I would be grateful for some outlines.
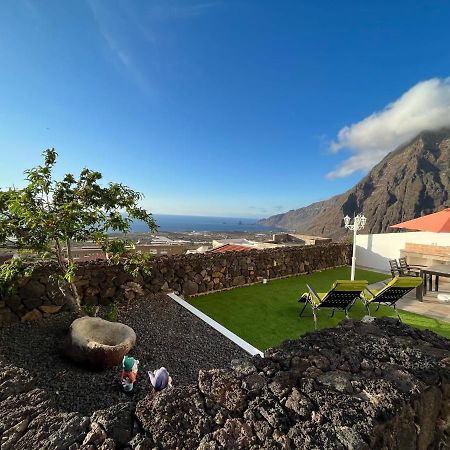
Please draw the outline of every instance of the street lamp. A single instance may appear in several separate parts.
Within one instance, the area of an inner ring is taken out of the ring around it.
[[[353,231],[353,248],[352,261],[351,276],[351,280],[354,280],[355,276],[356,256],[356,238],[357,232],[363,229],[367,221],[366,217],[362,214],[358,214],[358,215],[354,217],[353,224],[350,224],[351,219],[348,215],[344,217],[344,223],[346,228]]]

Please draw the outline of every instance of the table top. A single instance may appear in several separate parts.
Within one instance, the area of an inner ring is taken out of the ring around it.
[[[449,275],[450,277],[450,265],[442,264],[437,264],[439,265],[435,265],[427,267],[421,269],[421,272],[430,273],[441,275]]]

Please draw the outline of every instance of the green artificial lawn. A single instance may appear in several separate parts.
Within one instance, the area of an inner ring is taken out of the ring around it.
[[[335,280],[342,279],[350,279],[350,267],[339,267],[319,272],[278,280],[271,280],[266,284],[258,284],[210,294],[188,299],[191,304],[257,348],[263,351],[269,347],[275,346],[287,339],[295,339],[307,332],[314,331],[314,324],[311,310],[308,305],[303,315],[299,318],[299,311],[304,306],[296,301],[307,289],[305,284],[309,284],[318,292],[327,292]],[[427,328],[445,337],[450,338],[450,323],[448,323],[405,311],[399,311],[403,322],[418,328]],[[343,312],[338,310],[331,317],[331,309],[325,308],[317,312],[319,329],[334,327],[345,317]],[[370,271],[357,269],[355,279],[367,280],[370,284],[388,279],[388,275]],[[362,302],[358,300],[350,310],[349,317],[356,319],[360,319],[367,314]],[[375,313],[376,307],[371,306],[371,314],[376,317],[387,316],[397,318],[396,314],[391,308],[383,306]]]

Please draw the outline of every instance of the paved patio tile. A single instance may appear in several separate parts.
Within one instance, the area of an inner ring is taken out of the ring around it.
[[[413,292],[397,303],[397,307],[402,310],[412,312],[433,318],[445,321],[450,323],[450,303],[444,303],[438,300],[437,299],[437,292],[430,292],[424,297],[424,301],[420,302],[415,299],[415,292]],[[442,293],[450,293],[449,291],[442,291]]]

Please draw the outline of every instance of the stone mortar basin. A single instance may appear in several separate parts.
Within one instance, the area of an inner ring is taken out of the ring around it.
[[[121,363],[123,358],[135,344],[136,340],[136,335],[132,328],[124,324],[114,322],[110,322],[100,318],[94,317],[83,317],[73,321],[70,327],[69,332],[65,340],[64,349],[67,356],[74,361],[90,368],[97,369],[104,369],[116,366]]]

